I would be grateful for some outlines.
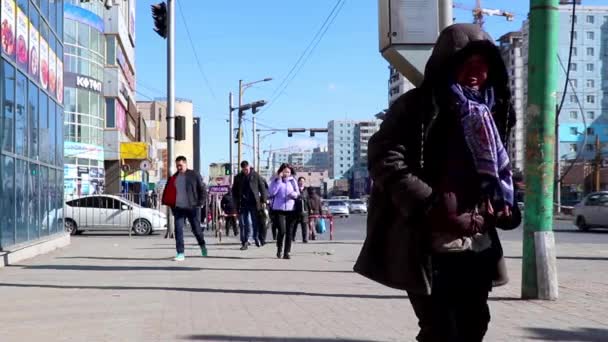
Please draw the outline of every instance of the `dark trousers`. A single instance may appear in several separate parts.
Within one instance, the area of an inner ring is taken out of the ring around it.
[[[177,253],[184,253],[184,228],[186,220],[187,219],[191,225],[192,231],[195,236],[198,243],[201,248],[206,246],[203,233],[201,226],[200,213],[200,208],[174,208],[173,213],[175,220],[175,231],[176,247]]]
[[[295,220],[296,217],[292,211],[274,211],[274,224],[278,230],[277,239],[277,246],[278,252],[281,252],[285,254],[290,254],[291,250],[293,231]]]
[[[309,219],[307,214],[306,214],[298,213],[300,214],[296,214],[296,215],[293,232],[293,241],[295,241],[297,233],[298,227],[301,226],[302,234],[302,240],[303,242],[308,240]]]
[[[228,236],[231,229],[232,228],[233,233],[234,231],[234,236],[237,236],[239,233],[239,229],[237,228],[236,217],[234,216],[226,216],[225,218],[225,222],[226,236]]]
[[[260,242],[259,239],[258,211],[255,205],[253,206],[247,206],[241,207],[239,220],[240,228],[240,236],[242,245],[247,245],[249,237],[253,237],[256,242]]]
[[[488,295],[491,288],[492,271],[488,262],[492,260],[482,253],[465,252],[460,253],[437,255],[433,256],[433,279],[432,296],[421,295],[408,292],[409,299],[419,320],[420,331],[417,337],[417,341],[426,342],[481,342],[486,334],[490,320],[490,313],[488,303]]]

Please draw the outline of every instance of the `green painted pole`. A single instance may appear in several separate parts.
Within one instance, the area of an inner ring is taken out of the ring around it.
[[[557,275],[553,229],[554,159],[555,138],[555,112],[558,68],[557,59],[559,14],[558,9],[558,0],[530,0],[528,75],[528,95],[526,145],[526,165],[525,169],[526,189],[526,202],[523,251],[522,280],[522,298],[553,300],[557,299]]]

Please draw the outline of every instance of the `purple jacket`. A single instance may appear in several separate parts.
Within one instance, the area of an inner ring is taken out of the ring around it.
[[[296,181],[292,176],[284,180],[280,178],[273,179],[270,185],[269,190],[269,195],[272,200],[272,209],[282,211],[294,211],[295,199],[297,199],[299,195],[299,190]]]

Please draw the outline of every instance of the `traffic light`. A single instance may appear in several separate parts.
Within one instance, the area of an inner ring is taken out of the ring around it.
[[[231,164],[227,163],[228,164],[224,164],[224,173],[226,176],[230,176],[232,172],[231,168]]]
[[[155,25],[154,31],[162,37],[167,39],[167,24],[168,26],[167,17],[167,8],[165,2],[160,3],[152,6],[152,14],[154,22],[154,27]]]
[[[267,102],[264,100],[259,100],[261,101],[257,101],[253,103],[252,104],[252,113],[254,114],[258,112],[260,107],[265,106]]]
[[[288,137],[292,137],[293,135],[293,133],[303,133],[307,130],[303,128],[294,128],[292,129],[288,129]]]
[[[310,136],[313,137],[315,136],[315,133],[324,133],[328,132],[328,129],[319,129],[311,128],[310,130],[309,128],[310,134]]]
[[[184,116],[176,116],[175,119],[175,140],[178,141],[182,141],[186,140],[186,120]]]

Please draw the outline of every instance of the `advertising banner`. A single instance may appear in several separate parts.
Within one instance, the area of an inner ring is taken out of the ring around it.
[[[63,64],[61,60],[58,55],[56,64],[57,82],[57,100],[59,104],[63,104],[63,95],[64,89],[63,84]]]
[[[15,4],[14,0],[2,0],[1,27],[2,52],[12,57],[15,53],[15,37],[16,33],[15,24]]]
[[[135,32],[135,0],[129,0],[129,34],[131,41],[132,45],[135,46],[135,37],[136,39]]]
[[[29,24],[29,46],[30,50],[29,55],[29,71],[30,75],[37,78],[38,77],[39,69],[40,49],[39,42],[39,34],[37,30],[31,22]]]
[[[116,118],[116,128],[120,131],[126,133],[126,110],[124,106],[120,103],[120,101],[115,100],[116,106],[116,112],[115,110]]]
[[[27,70],[28,66],[28,54],[29,48],[28,44],[29,38],[28,31],[29,25],[29,21],[26,14],[19,8],[17,8],[17,29],[16,52],[16,58],[18,66],[22,69]]]
[[[64,144],[64,156],[67,157],[80,158],[96,160],[104,160],[103,147],[88,144],[65,141]]]
[[[42,37],[40,37],[40,68],[39,66],[40,81],[43,89],[48,89],[49,73],[49,60],[48,62],[49,54],[49,47],[47,41]]]
[[[49,51],[49,87],[50,93],[54,95],[56,90],[56,63],[57,57],[54,51],[50,50]]]
[[[81,7],[66,3],[64,5],[64,17],[84,24],[93,28],[100,32],[104,32],[104,23],[103,19],[94,13],[88,10]]]

